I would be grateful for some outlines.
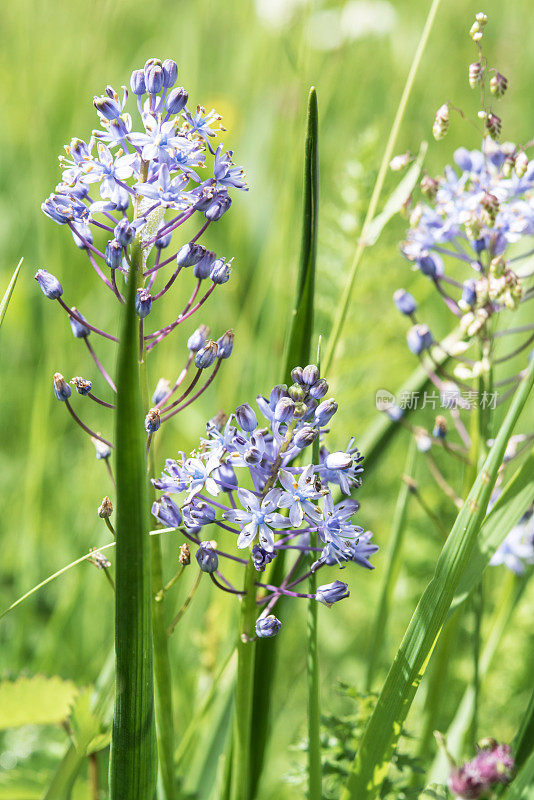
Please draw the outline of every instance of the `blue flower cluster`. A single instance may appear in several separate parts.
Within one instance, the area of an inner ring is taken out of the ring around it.
[[[527,565],[534,565],[534,505],[529,508],[515,527],[511,530],[502,544],[492,557],[490,564],[494,566],[504,565],[513,572],[519,575],[524,573]]]
[[[54,221],[69,228],[75,241],[100,279],[120,303],[125,301],[117,275],[126,280],[134,267],[137,274],[136,312],[139,318],[140,350],[146,355],[202,307],[217,287],[229,281],[233,260],[222,257],[199,242],[202,236],[231,206],[230,190],[246,188],[242,169],[232,162],[232,151],[211,142],[223,130],[220,116],[199,106],[190,111],[186,89],[175,86],[179,69],[173,60],[149,59],[143,68],[132,72],[130,86],[138,109],[136,127],[127,108],[129,91],[124,87],[121,96],[110,86],[93,100],[100,124],[87,141],[75,138],[65,147],[66,155],[60,158],[63,179],[42,205],[43,212]],[[230,331],[211,341],[208,326],[201,326],[189,339],[187,360],[175,383],[155,392],[154,408],[148,410],[145,426],[149,435],[158,430],[161,422],[182,410],[205,390],[214,377],[222,359],[231,356],[234,334]],[[76,307],[66,304],[60,280],[43,268],[34,275],[45,297],[58,302],[69,316],[73,335],[85,343],[96,367],[114,392],[115,385],[90,343],[90,333],[117,342],[117,338],[86,319]],[[146,332],[147,319],[154,307],[170,290],[180,273],[193,275],[191,296],[176,318],[155,331]],[[80,378],[74,384],[78,393],[109,407],[114,407],[91,393],[91,382]],[[172,242],[189,219],[188,234],[173,249]],[[203,386],[197,386],[201,371],[216,366]],[[65,390],[59,396],[77,421]],[[156,290],[155,281],[163,276],[162,285]]]
[[[247,550],[259,574],[283,551],[295,550],[299,560],[312,554],[315,559],[310,571],[351,561],[372,570],[369,557],[379,548],[371,542],[372,534],[351,522],[360,505],[353,498],[335,502],[333,492],[347,495],[361,483],[363,459],[351,440],[345,451],[331,453],[322,445],[318,463],[302,463],[305,450],[324,434],[338,406],[333,399],[324,399],[329,387],[314,364],[303,368],[297,367],[292,372],[293,386],[275,385],[268,398],[259,395],[257,405],[267,424],[259,424],[257,414],[249,404],[240,405],[227,420],[218,418],[207,424],[207,437],[201,441],[198,451],[189,458],[182,453],[178,459],[168,459],[162,477],[153,484],[164,493],[152,508],[153,514],[163,525],[178,528],[204,552],[208,542],[199,540],[203,526],[214,524],[234,538],[238,550]],[[280,622],[265,623],[280,596],[311,597],[293,589],[311,573],[307,573],[293,580],[286,579],[279,587],[257,582],[266,594],[261,602],[266,606],[255,629],[258,636],[275,635]],[[318,587],[315,599],[329,606],[348,595],[346,583],[335,581]],[[246,563],[248,559],[239,559],[213,545],[213,553]],[[211,560],[208,572],[218,574],[218,564]],[[235,591],[221,575],[227,591]],[[182,495],[176,503],[170,495]],[[204,569],[202,556],[198,559],[200,567]]]

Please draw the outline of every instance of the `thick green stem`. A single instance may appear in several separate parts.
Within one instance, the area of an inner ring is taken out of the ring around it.
[[[320,707],[319,659],[318,650],[318,602],[314,599],[309,599],[308,606],[307,672],[308,676],[308,800],[322,800],[322,772],[320,726],[321,715]],[[309,594],[315,595],[317,587],[317,577],[315,572],[311,572],[308,582]],[[319,437],[313,444],[313,464],[319,464]],[[310,548],[317,548],[318,538],[317,531],[310,534]],[[312,549],[309,556],[309,567],[314,562],[314,553]],[[319,355],[317,361],[319,367]]]
[[[237,671],[233,749],[232,789],[231,794],[232,800],[250,800],[250,761],[252,700],[253,696],[255,648],[253,641],[256,616],[256,585],[257,573],[251,558],[246,566],[244,588],[246,593],[241,600],[239,636],[237,647],[238,664]]]

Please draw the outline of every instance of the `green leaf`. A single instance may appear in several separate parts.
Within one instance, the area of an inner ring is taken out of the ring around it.
[[[421,171],[423,163],[428,147],[428,143],[423,141],[416,159],[398,185],[387,200],[381,213],[374,217],[368,228],[368,230],[365,240],[366,246],[371,246],[376,243],[386,224],[390,221],[393,216],[401,211],[406,201],[410,196],[418,181]]]
[[[481,575],[489,564],[492,556],[502,543],[510,531],[517,523],[530,506],[534,495],[534,449],[509,482],[487,516],[483,523],[478,537],[473,548],[468,565],[463,574],[454,596],[449,615],[468,597],[473,589],[478,585]]]
[[[0,303],[0,326],[1,326],[9,304],[20,270],[22,265],[23,259],[21,258],[13,274],[6,290]]]
[[[136,278],[134,269],[141,263],[138,249],[132,248],[132,267],[129,275],[118,361],[116,423],[116,480],[117,484],[115,649],[116,653],[116,694],[110,757],[110,800],[153,800],[157,775],[157,762],[154,708],[149,530],[144,432],[138,361],[138,326],[135,311]]]
[[[313,329],[318,216],[318,112],[316,91],[312,86],[308,99],[307,130],[305,144],[304,183],[304,197],[300,265],[294,306],[284,361],[283,381],[291,382],[290,375],[292,368],[298,365],[305,366],[310,360]],[[273,688],[277,656],[278,639],[260,640],[256,643],[256,653],[254,673],[254,692],[252,710],[252,729],[254,733],[251,750],[250,797],[256,797],[270,731]],[[281,553],[273,563],[270,578],[275,584],[283,580],[285,565],[285,554]]]
[[[385,777],[406,717],[444,623],[455,592],[469,561],[511,433],[534,384],[534,359],[518,389],[501,428],[462,508],[438,559],[433,578],[422,595],[387,677],[372,716],[361,740],[342,800],[362,800],[376,796],[380,786]]]
[[[75,746],[78,752],[85,756],[104,748],[110,743],[110,733],[104,721],[92,708],[92,689],[85,689],[78,695],[72,709],[70,719],[70,725]]]
[[[308,363],[313,333],[315,276],[316,266],[318,216],[318,118],[317,95],[314,87],[311,87],[308,99],[307,133],[305,145],[304,192],[303,217],[300,262],[295,301],[284,359],[284,381],[291,382],[290,375],[292,368],[298,365],[304,366]]]
[[[501,796],[501,800],[533,800],[534,796],[534,751],[530,756],[515,778],[504,793]]]
[[[38,675],[30,678],[23,677],[13,681],[5,681],[0,684],[0,729],[14,728],[25,725],[58,724],[62,722],[68,717],[70,708],[78,692],[78,688],[72,681],[64,680],[58,676],[48,677]]]
[[[534,691],[533,691],[527,708],[513,742],[512,747],[515,757],[516,769],[521,768],[534,749]]]
[[[430,783],[425,789],[419,796],[419,800],[447,800],[448,795],[446,787],[442,785],[434,783]]]

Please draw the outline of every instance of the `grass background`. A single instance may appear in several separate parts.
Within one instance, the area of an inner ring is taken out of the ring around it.
[[[50,386],[53,372],[94,377],[100,393],[106,392],[60,309],[45,300],[32,278],[37,267],[45,267],[61,279],[66,299],[108,330],[115,328],[117,307],[106,301],[85,256],[74,247],[69,233],[42,215],[39,206],[58,180],[57,155],[72,136],[87,138],[97,119],[90,99],[109,83],[117,89],[150,56],[175,58],[191,101],[220,110],[227,130],[223,140],[246,170],[251,191],[235,194],[231,211],[205,240],[217,253],[235,257],[232,278],[188,329],[162,344],[151,366],[152,383],[180,372],[185,338],[200,320],[209,324],[216,335],[233,326],[237,347],[212,390],[163,433],[158,460],[195,446],[205,420],[221,408],[227,411],[278,381],[298,258],[305,101],[310,84],[317,87],[320,116],[320,220],[316,332],[327,336],[396,107],[429,5],[426,0],[398,0],[389,4],[370,3],[372,20],[383,20],[383,31],[320,48],[316,38],[338,22],[346,2],[265,2],[197,0],[110,2],[8,0],[0,9],[3,46],[0,50],[0,285],[2,292],[21,254],[26,259],[0,338],[0,474],[2,554],[0,566],[0,599],[2,608],[45,576],[108,537],[95,511],[109,488],[104,467],[95,461],[93,448],[55,400]],[[364,257],[337,361],[329,379],[340,408],[332,433],[333,446],[342,446],[374,421],[376,388],[397,388],[415,365],[405,345],[405,323],[392,306],[391,295],[401,284],[417,294],[437,336],[446,332],[448,322],[424,278],[414,275],[398,253],[406,222],[392,220],[378,245]],[[93,682],[112,644],[113,598],[101,574],[84,564],[1,621],[2,675],[59,674],[83,685]],[[474,117],[477,102],[467,83],[467,66],[476,53],[467,32],[480,4],[450,0],[442,3],[413,92],[396,151],[417,150],[420,140],[430,138],[434,109],[449,99]],[[202,587],[172,646],[178,731],[191,717],[217,666],[234,639],[236,603],[207,585]],[[504,137],[524,142],[532,136],[534,113],[531,98],[534,52],[528,0],[484,3],[489,20],[485,42],[487,58],[509,78],[509,92],[501,103]],[[323,700],[326,710],[341,709],[336,680],[362,684],[382,561],[378,553],[375,574],[354,569],[349,575],[352,599],[333,611],[321,610]],[[297,607],[284,627],[276,695],[276,737],[262,791],[263,799],[293,797],[301,791],[278,781],[299,757],[290,748],[305,731],[305,609]],[[525,703],[533,665],[528,594],[506,635],[483,700],[483,733],[509,739]],[[388,639],[388,654],[394,653],[441,545],[429,523],[412,509]],[[384,454],[361,489],[361,522],[385,548],[407,441],[400,440]],[[45,779],[66,738],[62,732],[22,729],[5,736],[0,768],[29,767],[39,780]],[[444,143],[429,142],[428,171],[440,171],[458,145],[478,146],[478,133],[457,116]],[[448,724],[468,675],[469,626],[465,624],[442,705],[442,728]],[[85,418],[106,435],[112,423],[99,409],[76,403]],[[171,292],[161,319],[170,319],[188,285]],[[258,12],[280,5],[286,17],[277,27]],[[450,507],[431,488],[427,495],[440,514],[451,516]],[[113,350],[92,339],[105,363],[113,364]],[[177,557],[178,542],[169,538],[164,546],[170,563]],[[416,732],[420,706],[416,703],[407,727]],[[490,594],[503,577],[500,569],[490,574]],[[384,13],[394,17],[390,31]],[[81,782],[78,796],[88,796]]]

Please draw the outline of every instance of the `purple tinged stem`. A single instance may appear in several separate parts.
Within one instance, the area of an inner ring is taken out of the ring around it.
[[[124,298],[120,292],[117,286],[116,281],[116,270],[112,270],[111,273],[111,282],[112,288],[116,296],[121,303],[124,303]]]
[[[149,334],[146,339],[153,339],[147,346],[147,350],[150,350],[168,335],[181,323],[187,319],[201,307],[211,294],[215,288],[216,284],[213,282],[206,294],[186,313],[182,313],[178,319],[170,325],[154,334]],[[193,296],[194,297],[198,291],[201,281],[199,280],[198,284]]]
[[[193,353],[190,353],[185,367],[183,368],[174,385],[170,392],[164,397],[160,401],[156,406],[159,410],[165,402],[174,394],[183,382],[187,374],[189,368],[193,360]]]
[[[105,262],[105,257],[103,253],[95,247],[82,236],[75,227],[72,222],[69,221],[68,224],[71,230],[78,238],[82,242],[86,248],[94,253],[98,256]]]
[[[98,265],[96,261],[90,251],[86,250],[87,255],[92,266],[99,277],[105,284],[108,288],[114,291],[113,287],[111,283],[104,274]]]
[[[114,409],[115,405],[111,403],[109,403],[97,397],[90,392],[86,395],[97,403],[105,407],[110,409]]]
[[[70,317],[76,320],[81,324],[88,328],[92,331],[103,337],[115,342],[119,341],[117,337],[108,334],[101,330],[93,326],[86,320],[84,320],[75,312],[59,297],[57,299],[61,306],[66,310]]]
[[[110,387],[111,387],[114,392],[116,392],[116,388],[113,381],[99,360],[88,339],[88,337],[84,337],[84,341],[97,367]]]
[[[202,226],[197,233],[190,241],[191,243],[195,243],[205,231],[209,225],[211,220],[207,220]]]
[[[211,374],[209,378],[206,382],[199,390],[196,394],[187,401],[173,410],[173,411],[167,414],[161,418],[161,423],[167,420],[184,409],[196,400],[208,387],[214,379],[220,367],[222,359],[218,359],[217,363]]]
[[[233,595],[243,596],[247,592],[239,591],[234,588],[230,588],[225,586],[215,578],[214,574],[210,572],[210,577],[213,583],[220,589],[228,593],[235,594]]]
[[[162,412],[168,412],[174,408],[182,402],[191,392],[198,381],[202,373],[203,369],[198,369],[194,377],[189,386],[181,396],[170,405],[161,407]]]
[[[156,294],[152,298],[153,302],[158,299],[166,293],[171,287],[175,281],[182,269],[182,265],[179,265],[163,288]]]
[[[71,406],[68,400],[65,400],[64,402],[69,412],[73,418],[82,429],[92,437],[102,442],[112,448],[114,446],[110,442],[91,430],[88,426],[84,424],[74,411]]]

